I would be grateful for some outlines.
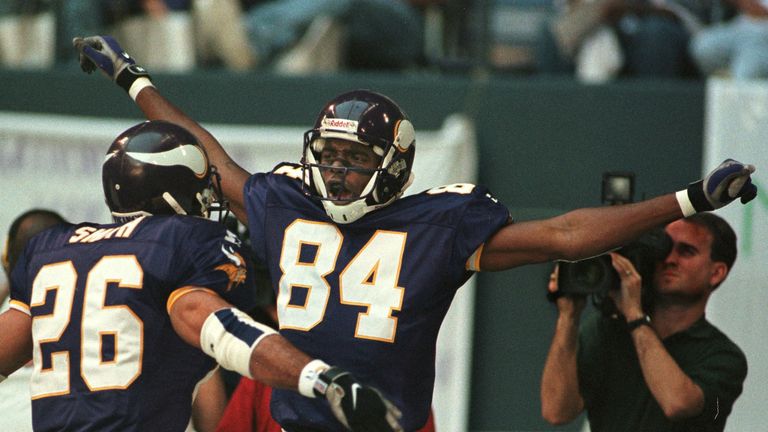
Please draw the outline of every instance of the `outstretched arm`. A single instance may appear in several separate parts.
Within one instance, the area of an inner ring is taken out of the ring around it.
[[[557,260],[576,260],[594,256],[631,241],[645,231],[681,217],[682,213],[672,194],[643,202],[618,206],[579,209],[549,219],[534,221],[527,221],[507,225],[498,231],[487,243],[482,253],[480,265],[481,269],[488,271],[502,270],[526,264]]]
[[[148,72],[136,64],[134,59],[127,54],[114,39],[108,36],[92,36],[84,38],[74,38],[73,43],[78,52],[81,68],[88,73],[98,69],[129,93],[148,120],[164,120],[175,123],[187,129],[195,135],[207,152],[211,165],[215,166],[221,177],[222,191],[232,210],[241,222],[247,223],[247,215],[244,207],[243,188],[249,173],[232,160],[215,137],[159,93],[150,80]]]
[[[375,389],[358,382],[351,374],[336,367],[332,367],[319,360],[313,360],[269,327],[258,323],[209,290],[190,287],[189,291],[174,300],[170,308],[171,324],[182,339],[194,346],[200,348],[224,367],[274,387],[295,390],[307,397],[324,397],[338,420],[353,431],[389,432],[402,430],[399,424],[400,411],[395,407]]]
[[[627,243],[650,229],[698,212],[717,209],[739,198],[743,204],[756,197],[757,189],[751,182],[751,175],[755,170],[754,166],[728,159],[707,175],[704,179],[691,184],[686,189],[642,202],[618,206],[578,209],[553,218],[507,225],[490,238],[483,249],[480,264],[480,269],[490,271],[503,270],[521,265],[556,260],[577,260],[594,256]]]

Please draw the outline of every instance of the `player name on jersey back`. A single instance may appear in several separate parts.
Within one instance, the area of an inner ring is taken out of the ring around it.
[[[133,233],[135,229],[146,217],[142,216],[117,227],[109,228],[99,228],[91,226],[84,226],[76,229],[74,234],[68,241],[68,243],[91,243],[106,239],[117,238],[129,238]]]

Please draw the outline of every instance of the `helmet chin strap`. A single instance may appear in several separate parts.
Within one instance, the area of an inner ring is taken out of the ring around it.
[[[187,212],[183,208],[173,197],[170,193],[164,192],[162,195],[163,200],[179,215],[187,215]]]
[[[322,203],[328,216],[336,223],[345,224],[351,223],[357,220],[371,210],[366,204],[364,200],[357,200],[344,205],[339,205],[331,201],[323,200]]]
[[[188,213],[175,199],[170,193],[164,192],[162,195],[163,200],[173,209],[176,214],[183,215],[188,215]],[[200,205],[201,213],[201,217],[208,218],[208,210],[207,201],[206,197],[202,194],[198,192],[195,196]]]

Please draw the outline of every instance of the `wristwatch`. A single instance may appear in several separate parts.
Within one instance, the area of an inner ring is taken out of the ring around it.
[[[644,315],[640,318],[630,321],[628,321],[626,325],[627,329],[630,333],[639,327],[643,325],[647,325],[650,326],[651,324],[651,319],[647,314],[645,315]]]

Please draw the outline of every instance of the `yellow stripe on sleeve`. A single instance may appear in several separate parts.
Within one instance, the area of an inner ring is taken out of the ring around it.
[[[474,271],[477,272],[481,271],[480,266],[480,260],[484,246],[483,242],[468,259],[465,265],[465,268],[470,271]]]
[[[169,315],[174,303],[180,298],[185,295],[191,292],[198,291],[203,291],[208,293],[212,295],[217,295],[217,293],[211,289],[200,287],[187,286],[174,290],[170,295],[167,302],[166,308]]]
[[[13,309],[31,316],[31,314],[30,307],[26,304],[17,300],[10,300],[9,303],[9,308]]]

